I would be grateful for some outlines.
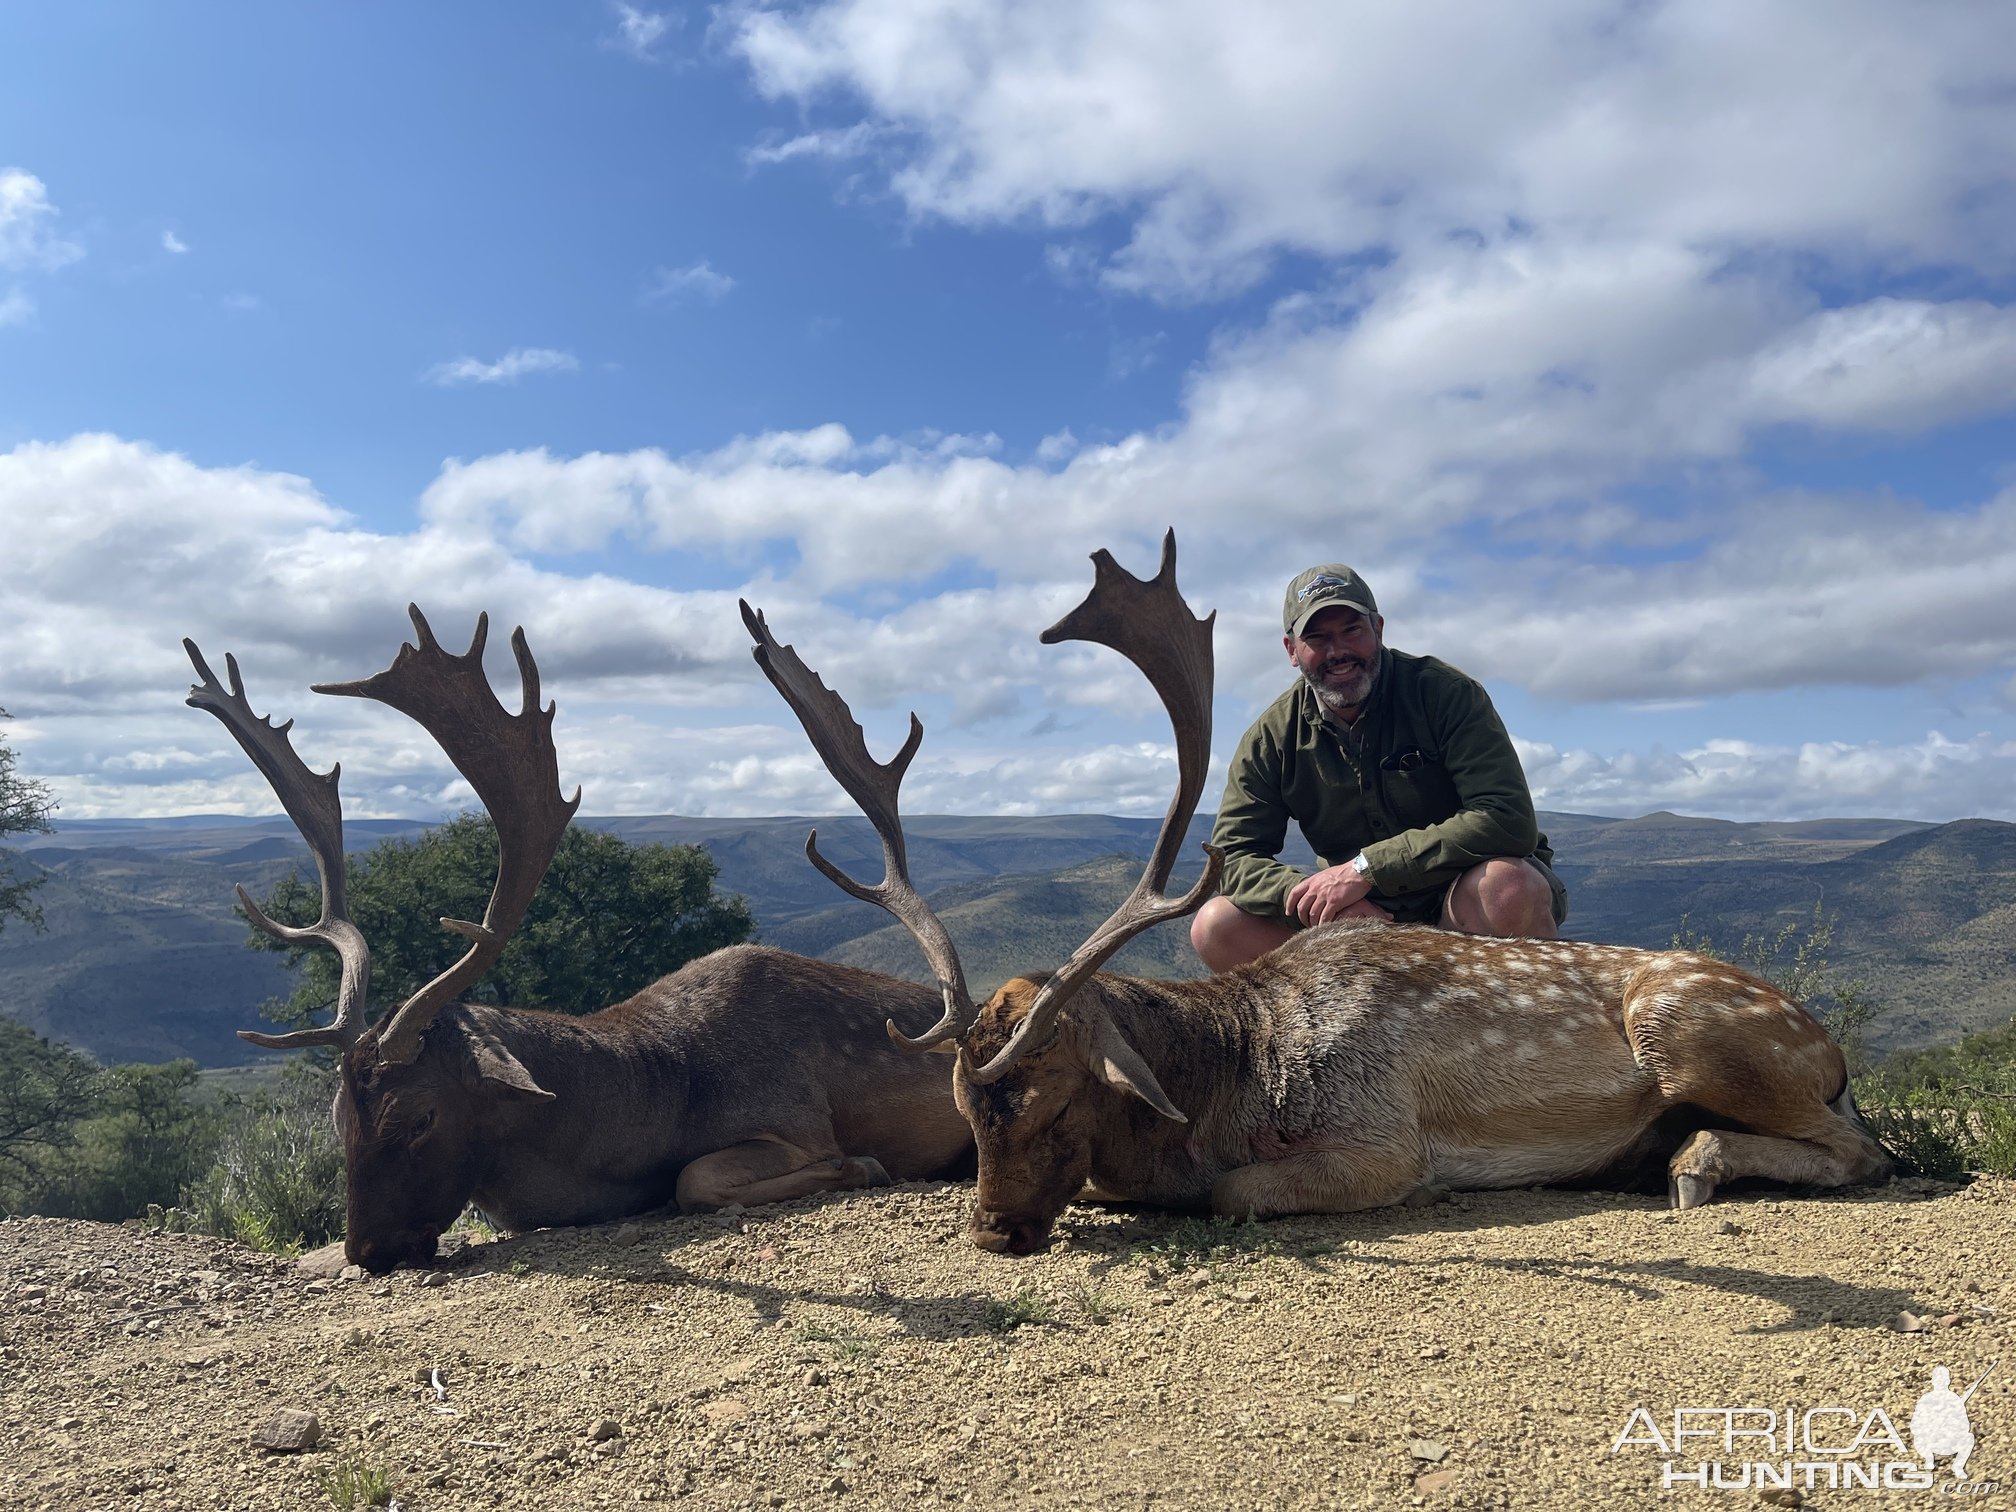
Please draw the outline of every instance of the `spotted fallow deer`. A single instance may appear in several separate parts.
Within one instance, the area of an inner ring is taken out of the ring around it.
[[[883,837],[886,879],[871,889],[836,871],[808,840],[810,857],[839,887],[888,909],[917,939],[946,1000],[942,1019],[906,1047],[956,1052],[954,1091],[978,1141],[979,1189],[969,1233],[981,1248],[1023,1255],[1042,1247],[1062,1209],[1079,1193],[1247,1217],[1362,1210],[1395,1203],[1421,1188],[1484,1189],[1617,1176],[1655,1158],[1667,1161],[1672,1204],[1692,1209],[1739,1176],[1834,1187],[1882,1174],[1890,1160],[1854,1112],[1842,1052],[1802,1006],[1752,974],[1694,953],[1505,939],[1346,920],[1308,930],[1259,961],[1201,981],[1149,981],[1095,972],[1131,936],[1196,908],[1216,883],[1218,856],[1182,898],[1165,897],[1177,847],[1199,800],[1210,748],[1211,622],[1194,618],[1176,590],[1172,532],[1156,579],[1143,583],[1099,551],[1092,594],[1041,638],[1094,640],[1128,656],[1159,691],[1177,735],[1179,789],[1137,889],[1058,972],[1016,977],[975,1007],[947,932],[907,881],[896,795],[922,726],[887,765],[874,762],[846,705],[744,604],[759,663],[798,715],[819,754]]]
[[[268,1048],[339,1046],[341,1080],[333,1111],[347,1157],[347,1258],[374,1271],[433,1259],[439,1235],[468,1203],[508,1230],[598,1222],[674,1202],[688,1212],[961,1173],[970,1165],[971,1137],[938,1071],[896,1051],[882,1030],[890,1015],[921,1029],[941,1009],[928,987],[758,946],[730,946],[691,963],[621,1003],[583,1017],[457,1001],[494,965],[526,911],[580,799],[560,796],[550,706],[539,707],[539,676],[521,630],[511,637],[523,685],[523,710],[510,715],[491,691],[482,664],[488,617],[479,617],[472,646],[459,656],[443,651],[417,607],[409,608],[419,645],[404,645],[387,671],[316,691],[375,699],[410,715],[434,737],[494,819],[500,839],[499,873],[482,922],[441,921],[472,944],[447,971],[366,1027],[370,950],[347,910],[338,768],[318,775],[292,749],[289,730],[251,712],[235,658],[226,656],[229,689],[219,684],[194,642],[183,642],[200,678],[187,702],[217,716],[264,775],[307,842],[321,879],[321,918],[299,929],[270,920],[241,887],[238,901],[252,925],[282,941],[333,948],[342,964],[333,1023],[281,1035],[242,1029],[241,1038]]]

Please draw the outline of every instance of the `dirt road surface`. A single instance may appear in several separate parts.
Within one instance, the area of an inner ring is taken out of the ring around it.
[[[38,1218],[0,1223],[0,1507],[82,1512],[340,1508],[347,1475],[381,1479],[404,1512],[456,1509],[1006,1507],[1139,1509],[1873,1507],[2016,1506],[2016,1183],[1986,1179],[1962,1188],[1910,1181],[1831,1197],[1742,1196],[1679,1216],[1651,1197],[1561,1190],[1472,1195],[1421,1208],[1231,1228],[1160,1213],[1073,1207],[1052,1250],[1024,1261],[982,1254],[963,1238],[970,1187],[916,1186],[708,1217],[665,1218],[472,1244],[435,1272],[330,1279],[224,1241]],[[1961,1390],[2001,1359],[1964,1407],[1976,1445],[1963,1483],[1938,1459],[1938,1489],[1828,1489],[1828,1476],[1909,1472],[1912,1409],[1943,1365]],[[1812,1422],[1815,1450],[1762,1439],[1765,1419],[1684,1418],[1682,1452],[1661,1452],[1678,1408],[1762,1408]],[[1794,1490],[1661,1489],[1662,1466],[1739,1477],[1751,1461],[1793,1465]],[[252,1432],[282,1408],[315,1415],[316,1447],[290,1454],[253,1447]]]

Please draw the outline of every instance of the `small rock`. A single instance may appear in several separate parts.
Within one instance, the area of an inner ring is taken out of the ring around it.
[[[826,1423],[818,1420],[808,1420],[795,1423],[789,1429],[790,1436],[795,1440],[805,1442],[818,1440],[826,1438],[830,1431]]]
[[[623,1432],[621,1424],[614,1419],[604,1418],[597,1421],[589,1431],[588,1436],[592,1442],[603,1443],[621,1437]]]
[[[1895,1331],[1909,1333],[1925,1332],[1929,1327],[1931,1319],[1905,1310],[1899,1312],[1891,1321],[1889,1326]]]
[[[801,1385],[809,1388],[821,1386],[827,1384],[827,1378],[824,1372],[815,1367],[806,1369],[800,1379]]]
[[[1965,1321],[1963,1315],[1958,1313],[1951,1313],[1940,1317],[1938,1321],[1942,1327],[1955,1327],[1960,1325]]]
[[[319,1440],[320,1428],[318,1416],[314,1412],[298,1409],[281,1409],[257,1425],[251,1432],[250,1441],[254,1447],[276,1453],[295,1453],[314,1447]]]
[[[1447,1357],[1448,1351],[1444,1346],[1430,1346],[1420,1350],[1419,1357],[1425,1360],[1439,1360]]]
[[[83,1426],[81,1418],[74,1416],[67,1416],[57,1421],[56,1426],[59,1431],[68,1432],[73,1431]]]
[[[742,1384],[748,1382],[756,1374],[760,1361],[754,1357],[743,1357],[728,1362],[723,1366],[721,1374],[724,1382],[728,1384]]]
[[[1233,1301],[1242,1304],[1251,1304],[1259,1301],[1260,1295],[1257,1291],[1241,1289],[1233,1292],[1231,1296]]]
[[[345,1264],[338,1273],[338,1279],[350,1282],[361,1282],[366,1279],[366,1272],[361,1265]]]
[[[620,1457],[624,1454],[626,1447],[625,1441],[621,1437],[597,1443],[592,1452],[599,1458],[608,1459]]]
[[[1411,1458],[1428,1463],[1438,1463],[1448,1457],[1448,1446],[1438,1441],[1417,1439],[1409,1442],[1408,1451]]]
[[[48,1287],[41,1285],[23,1285],[16,1292],[17,1299],[24,1301],[40,1300],[48,1296]]]
[[[1429,1495],[1445,1490],[1453,1485],[1457,1477],[1457,1472],[1453,1469],[1442,1469],[1422,1473],[1416,1476],[1414,1483],[1414,1489],[1418,1494]]]
[[[610,1236],[610,1244],[619,1247],[633,1247],[642,1240],[644,1231],[640,1224],[631,1222],[620,1225]]]
[[[343,1243],[339,1241],[310,1252],[298,1258],[293,1266],[296,1272],[323,1279],[332,1279],[341,1274],[348,1264]]]
[[[437,1288],[445,1286],[448,1281],[447,1275],[441,1271],[431,1269],[420,1273],[417,1284],[421,1288]]]
[[[744,1402],[734,1397],[723,1397],[708,1403],[703,1410],[705,1416],[710,1423],[716,1426],[724,1426],[741,1421],[749,1417],[751,1408]]]
[[[307,1283],[303,1289],[306,1294],[318,1296],[328,1294],[333,1288],[333,1283],[327,1279],[317,1279]]]
[[[1717,1234],[1729,1236],[1741,1235],[1747,1231],[1739,1224],[1731,1220],[1723,1220],[1718,1227]]]
[[[1759,1492],[1759,1499],[1767,1505],[1785,1508],[1797,1508],[1803,1505],[1804,1501],[1803,1491],[1796,1488],[1773,1488]]]
[[[1970,1294],[1979,1295],[1983,1290],[1981,1283],[1977,1280],[1969,1279],[1963,1283],[1962,1290]]]
[[[830,1493],[839,1494],[847,1492],[849,1488],[848,1483],[841,1477],[835,1476],[826,1483],[825,1489]]]

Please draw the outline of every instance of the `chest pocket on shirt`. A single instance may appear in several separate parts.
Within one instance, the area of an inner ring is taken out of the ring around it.
[[[1405,828],[1418,828],[1448,819],[1458,810],[1457,792],[1439,754],[1412,746],[1385,758],[1379,763],[1383,791],[1396,819]]]

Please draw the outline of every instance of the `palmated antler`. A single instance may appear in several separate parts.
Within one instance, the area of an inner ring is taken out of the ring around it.
[[[1200,620],[1191,614],[1176,585],[1174,530],[1165,534],[1160,571],[1151,581],[1129,575],[1105,549],[1094,553],[1095,584],[1085,601],[1040,636],[1045,645],[1068,640],[1093,641],[1119,651],[1149,677],[1172,721],[1178,755],[1179,783],[1142,876],[1126,900],[1045,983],[1002,1051],[970,1073],[980,1083],[996,1081],[1029,1049],[1043,1042],[1068,998],[1126,942],[1150,927],[1195,911],[1217,886],[1222,853],[1207,844],[1209,859],[1199,881],[1179,899],[1164,895],[1178,852],[1202,794],[1209,763],[1213,682],[1213,615]]]
[[[321,912],[317,924],[299,928],[280,924],[264,914],[241,884],[236,890],[241,907],[254,927],[289,944],[319,943],[336,950],[342,966],[334,1021],[327,1026],[277,1034],[253,1030],[238,1030],[240,1038],[267,1048],[287,1049],[316,1045],[350,1045],[364,1032],[370,961],[367,943],[348,915],[341,807],[339,795],[340,763],[325,775],[312,772],[293,749],[289,737],[293,721],[277,726],[250,710],[235,656],[225,655],[229,689],[221,687],[196,644],[186,637],[182,643],[201,681],[191,688],[186,703],[215,714],[266,778],[308,844],[320,880]]]
[[[370,677],[346,683],[314,685],[318,693],[371,698],[407,714],[429,732],[472,787],[492,818],[499,838],[499,866],[493,891],[481,923],[443,918],[441,924],[473,942],[462,957],[375,1026],[377,1058],[386,1063],[407,1063],[418,1053],[423,1032],[434,1018],[494,965],[531,902],[582,795],[563,799],[558,790],[557,757],[550,732],[556,706],[540,707],[539,673],[520,628],[511,637],[524,691],[521,712],[510,715],[495,696],[481,665],[488,627],[487,613],[479,616],[470,649],[459,656],[443,651],[417,605],[408,606],[420,645],[402,644],[390,667]]]
[[[864,734],[844,700],[807,667],[792,647],[775,641],[761,612],[741,601],[742,617],[754,640],[753,657],[796,714],[825,765],[870,820],[882,842],[885,876],[877,887],[864,886],[827,860],[816,847],[816,828],[808,836],[805,853],[819,871],[848,894],[881,907],[901,922],[917,941],[940,988],[944,1006],[940,1021],[915,1040],[901,1033],[892,1019],[885,1024],[891,1038],[906,1049],[922,1051],[948,1040],[963,1038],[977,1017],[956,951],[941,922],[910,883],[898,805],[900,783],[921,742],[924,728],[913,712],[909,734],[901,750],[887,764],[877,763],[867,751]]]

